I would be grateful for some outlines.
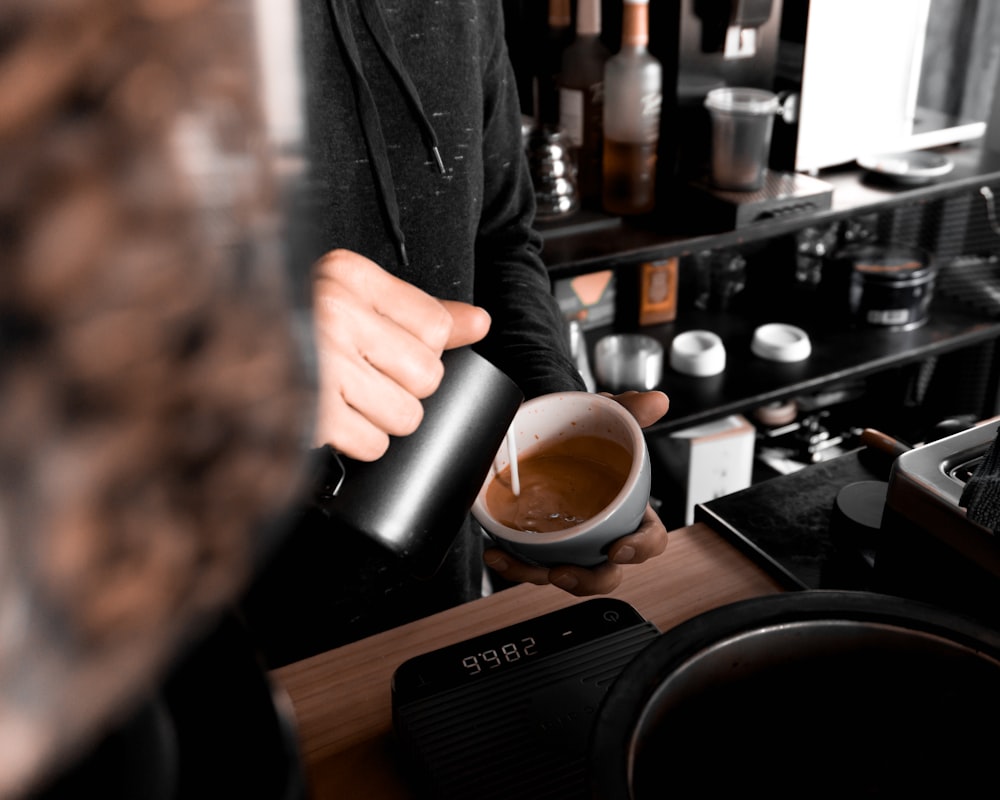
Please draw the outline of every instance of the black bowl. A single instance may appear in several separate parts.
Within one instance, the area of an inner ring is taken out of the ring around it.
[[[592,797],[602,800],[724,796],[724,792],[784,797],[883,797],[943,795],[960,796],[996,786],[995,759],[1000,750],[1000,633],[974,620],[919,602],[869,593],[814,590],[741,601],[703,614],[661,635],[636,656],[610,688],[599,709],[590,744]]]

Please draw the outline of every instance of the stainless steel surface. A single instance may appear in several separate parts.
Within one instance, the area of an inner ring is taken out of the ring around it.
[[[540,127],[533,130],[528,136],[527,153],[536,200],[536,218],[544,222],[570,216],[579,210],[580,200],[577,182],[577,170],[569,139],[566,133],[561,130],[548,127]]]
[[[954,162],[945,155],[933,151],[913,151],[865,155],[858,158],[856,163],[862,168],[900,184],[909,185],[918,185],[932,181],[949,173],[954,169]]]
[[[997,434],[1000,417],[939,440],[914,448],[897,459],[892,478],[888,502],[906,513],[906,498],[912,494],[925,497],[951,511],[957,519],[964,519],[964,511],[958,505],[966,478],[960,478],[962,468],[983,455]]]
[[[642,334],[613,334],[601,338],[595,347],[594,360],[595,373],[599,387],[615,392],[631,390],[650,390],[655,388],[661,380],[663,364],[663,347],[655,338]]]
[[[584,382],[587,391],[592,392],[597,391],[596,382],[590,364],[587,343],[585,339],[580,321],[575,319],[569,321],[567,330],[571,355]]]
[[[1000,417],[914,449],[897,458],[890,476],[875,567],[880,586],[895,593],[919,597],[989,617],[996,616],[996,599],[1000,594],[1000,542],[991,530],[971,519],[960,504],[971,466],[985,454],[996,435],[1000,421]]]

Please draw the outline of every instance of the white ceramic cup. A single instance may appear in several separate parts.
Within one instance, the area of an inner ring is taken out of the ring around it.
[[[628,473],[613,499],[594,516],[564,529],[545,532],[527,531],[505,525],[497,519],[487,502],[489,485],[510,465],[510,453],[507,440],[499,447],[493,466],[472,506],[472,514],[499,546],[522,560],[545,565],[573,564],[591,567],[606,561],[608,547],[613,541],[638,529],[649,501],[651,473],[650,462],[644,435],[638,423],[624,406],[605,396],[584,392],[567,392],[544,395],[525,402],[518,411],[510,429],[519,463],[558,442],[584,436],[606,439],[623,447],[629,455]],[[608,467],[608,481],[615,481],[613,471]]]

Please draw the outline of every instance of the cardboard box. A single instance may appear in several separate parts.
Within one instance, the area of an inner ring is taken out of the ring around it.
[[[747,488],[752,484],[756,429],[744,416],[736,414],[659,437],[652,437],[649,443],[651,454],[659,464],[665,467],[673,478],[685,491],[684,516],[686,525],[693,524],[695,505]]]
[[[615,315],[616,281],[613,270],[605,270],[555,281],[553,291],[565,320],[579,320],[582,329],[587,330],[614,322]]]
[[[675,320],[677,311],[678,257],[671,257],[663,260],[644,263],[640,265],[640,291],[638,324],[642,326],[665,323]]]

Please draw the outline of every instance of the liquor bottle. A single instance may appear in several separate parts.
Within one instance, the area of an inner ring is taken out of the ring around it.
[[[559,120],[572,145],[578,173],[578,186],[581,203],[587,207],[601,208],[601,177],[603,150],[603,138],[604,70],[611,53],[601,39],[601,0],[579,0],[577,11],[576,36],[563,53],[559,81]]]
[[[535,120],[539,127],[558,128],[560,123],[559,114],[559,95],[558,82],[562,56],[572,37],[571,14],[570,0],[548,0],[548,12],[546,32],[540,47],[535,75]]]
[[[649,35],[648,0],[624,0],[621,49],[606,63],[604,77],[605,101],[604,105],[603,208],[611,214],[624,215],[644,214],[653,210],[655,202],[655,177],[662,97],[662,65],[647,49]]]

